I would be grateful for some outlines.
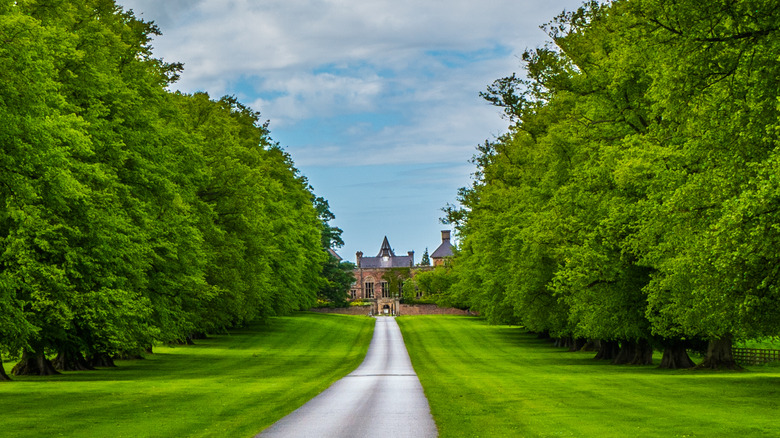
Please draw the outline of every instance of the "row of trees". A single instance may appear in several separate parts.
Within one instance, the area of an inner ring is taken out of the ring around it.
[[[471,306],[495,322],[513,322],[553,336],[602,340],[600,356],[622,363],[648,363],[653,348],[664,349],[663,367],[687,367],[693,365],[684,350],[702,341],[710,343],[703,367],[736,366],[731,357],[732,341],[780,334],[780,66],[780,3],[768,0],[620,0],[588,3],[575,12],[563,14],[545,27],[554,44],[524,53],[527,80],[513,76],[497,80],[483,96],[503,109],[511,124],[508,133],[481,146],[474,160],[478,168],[474,184],[460,191],[461,208],[447,208],[448,219],[458,227],[460,245],[445,298],[452,304]]]
[[[1,0],[0,5],[0,217],[0,354],[22,355],[14,374],[56,373],[47,357],[57,352],[56,369],[83,369],[108,363],[115,354],[135,354],[158,342],[185,341],[195,335],[313,306],[318,292],[327,285],[321,276],[327,248],[341,231],[326,224],[332,217],[324,200],[315,198],[288,155],[272,141],[258,114],[229,96],[215,101],[203,93],[188,95],[167,91],[167,86],[176,80],[182,65],[162,62],[151,55],[150,39],[159,29],[117,6],[113,0]]]

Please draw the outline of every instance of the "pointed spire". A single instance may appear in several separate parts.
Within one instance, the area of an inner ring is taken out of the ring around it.
[[[395,254],[394,254],[392,249],[386,236],[385,236],[379,253],[376,257],[395,257]]]

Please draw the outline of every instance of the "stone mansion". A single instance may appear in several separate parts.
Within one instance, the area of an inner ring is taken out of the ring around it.
[[[415,266],[414,259],[414,251],[410,251],[403,255],[396,255],[385,236],[377,256],[373,257],[364,257],[361,251],[356,252],[356,267],[354,271],[355,281],[350,291],[350,299],[360,299],[372,301],[372,309],[374,314],[380,313],[393,314],[398,312],[401,291],[391,291],[387,282],[383,277],[385,273],[394,268],[410,268],[410,275],[414,276],[416,270],[432,269],[430,266]],[[445,230],[440,233],[442,241],[438,248],[430,255],[432,265],[437,266],[443,264],[446,258],[452,256],[453,246],[450,241],[450,230]]]

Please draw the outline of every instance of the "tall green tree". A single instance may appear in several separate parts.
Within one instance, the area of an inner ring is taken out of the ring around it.
[[[56,352],[59,369],[83,369],[95,364],[107,365],[114,354],[142,351],[154,343],[183,340],[198,332],[216,330],[313,305],[325,257],[320,241],[324,230],[313,205],[314,195],[286,152],[271,140],[266,123],[260,123],[259,114],[230,97],[214,101],[204,94],[183,95],[166,90],[181,70],[181,64],[167,64],[153,57],[150,40],[159,30],[108,0],[0,1],[0,116],[4,124],[0,139],[0,353],[23,354],[14,371],[19,374],[56,373],[47,358]]]
[[[332,226],[329,222],[335,218],[329,207],[328,201],[321,197],[315,197],[314,206],[318,214],[321,226],[322,248],[327,258],[322,267],[322,283],[319,288],[318,295],[320,299],[330,302],[336,306],[343,306],[347,304],[348,294],[351,287],[355,280],[353,272],[355,267],[353,263],[341,261],[335,254],[335,248],[341,248],[344,243],[341,237],[342,232],[340,228]]]
[[[703,366],[736,366],[730,356],[732,339],[764,336],[778,331],[777,286],[772,273],[775,258],[759,246],[777,239],[768,224],[773,219],[772,197],[763,199],[764,207],[751,206],[756,188],[769,183],[774,153],[777,146],[778,94],[778,4],[765,1],[713,2],[707,4],[708,16],[697,14],[702,5],[691,2],[645,2],[631,6],[632,12],[642,19],[645,31],[665,44],[657,46],[656,63],[659,72],[648,92],[662,121],[655,132],[637,145],[662,150],[646,167],[645,175],[664,182],[664,186],[657,185],[648,193],[647,216],[651,221],[640,232],[637,245],[643,245],[646,262],[657,267],[658,271],[648,287],[649,315],[655,331],[663,335],[701,336],[710,340],[710,352]]]
[[[458,226],[463,246],[454,263],[462,274],[449,293],[455,299],[471,302],[493,321],[519,321],[532,329],[643,345],[645,358],[650,342],[667,350],[671,362],[691,363],[683,356],[685,342],[703,338],[710,341],[710,350],[703,367],[736,366],[730,356],[732,339],[769,335],[778,332],[773,247],[774,196],[771,190],[776,163],[778,106],[777,101],[777,5],[767,1],[666,2],[625,0],[606,3],[591,2],[546,26],[553,44],[525,52],[526,80],[515,75],[496,81],[482,96],[502,108],[512,124],[507,134],[478,148],[476,182],[460,192],[461,209],[450,209],[447,216]]]
[[[426,247],[419,263],[418,266],[429,266],[431,265],[430,258],[428,250],[428,248]]]

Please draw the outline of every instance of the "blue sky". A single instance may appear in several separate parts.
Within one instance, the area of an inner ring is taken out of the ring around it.
[[[298,168],[308,178],[317,195],[328,199],[336,219],[332,224],[342,228],[345,246],[337,251],[347,260],[354,261],[356,250],[371,255],[379,251],[384,235],[398,254],[414,251],[418,262],[426,246],[431,253],[440,243],[442,207],[456,201],[457,188],[469,185],[474,168],[469,162],[477,145],[504,133],[507,125],[497,108],[491,107],[478,96],[494,80],[523,70],[519,58],[524,49],[542,46],[549,38],[538,28],[565,9],[572,11],[582,0],[262,0],[118,0],[119,4],[143,19],[156,22],[164,34],[153,41],[156,56],[170,62],[184,62],[185,72],[174,88],[184,92],[205,91],[215,98],[232,94],[270,120],[271,136],[290,153]]]

